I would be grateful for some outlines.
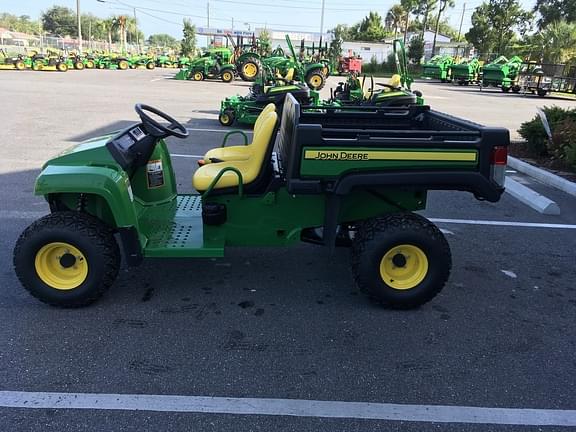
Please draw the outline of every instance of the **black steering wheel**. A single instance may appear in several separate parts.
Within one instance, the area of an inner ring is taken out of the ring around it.
[[[183,139],[189,137],[189,132],[181,123],[159,110],[151,106],[143,104],[136,104],[135,109],[147,131],[152,135],[156,137],[161,138],[168,136],[172,136]],[[152,113],[167,121],[170,124],[166,127],[148,115],[147,112]]]

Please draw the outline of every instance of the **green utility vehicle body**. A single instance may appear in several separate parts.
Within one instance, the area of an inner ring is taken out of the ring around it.
[[[451,65],[450,69],[450,73],[453,83],[460,85],[467,85],[478,82],[480,70],[480,63],[477,57],[469,60],[465,59],[460,63]]]
[[[172,68],[179,67],[180,65],[178,60],[173,56],[167,54],[158,55],[155,61],[155,66],[165,68]]]
[[[151,70],[156,67],[156,63],[153,57],[149,56],[145,54],[138,54],[128,57],[129,68],[133,69],[138,68],[145,68]]]
[[[205,52],[201,57],[191,60],[189,64],[175,75],[175,79],[180,80],[188,80],[201,81],[207,79],[220,79],[225,82],[229,82],[233,81],[236,75],[236,69],[235,65],[231,63],[232,55],[232,51],[227,48],[214,48]]]
[[[454,58],[449,55],[435,55],[427,62],[423,66],[423,77],[427,78],[440,80],[442,82],[446,82],[450,80],[450,69],[454,62]]]
[[[142,121],[120,132],[81,143],[45,163],[36,182],[35,193],[46,198],[52,213],[34,223],[22,233],[13,251],[16,275],[31,294],[49,304],[65,307],[80,307],[94,302],[111,286],[118,273],[120,262],[116,233],[129,265],[137,265],[145,258],[223,257],[227,247],[286,246],[302,242],[323,245],[330,250],[337,246],[352,246],[352,269],[357,286],[384,305],[399,308],[413,308],[430,300],[441,290],[449,276],[451,261],[448,243],[438,228],[424,218],[410,212],[425,209],[429,189],[469,191],[479,199],[497,202],[504,190],[505,162],[509,136],[506,129],[484,127],[431,110],[426,106],[391,108],[360,107],[306,111],[289,93],[279,122],[275,112],[268,112],[254,141],[260,156],[243,161],[221,161],[202,166],[192,176],[199,193],[179,194],[165,137],[172,135],[182,138],[189,136],[185,127],[159,110],[143,105],[135,106]],[[145,113],[150,111],[170,123],[163,126]]]
[[[508,60],[505,56],[500,56],[494,61],[487,65],[484,65],[482,69],[482,80],[481,87],[500,87],[503,92],[508,92],[512,87],[516,86],[519,76],[523,61],[520,57],[515,56]]]
[[[0,70],[25,70],[27,66],[24,56],[20,55],[13,56],[9,56],[4,49],[0,49]]]

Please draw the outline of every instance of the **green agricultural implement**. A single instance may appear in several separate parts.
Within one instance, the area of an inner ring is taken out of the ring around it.
[[[151,70],[156,67],[156,63],[154,58],[150,56],[143,54],[138,54],[128,57],[129,68],[133,69],[140,68],[145,68]]]
[[[454,84],[463,85],[469,85],[478,82],[481,66],[480,61],[476,58],[468,60],[467,58],[458,64],[452,64],[450,68],[450,73],[452,80]]]
[[[27,66],[26,67],[26,62],[24,56],[20,55],[13,56],[9,56],[4,50],[5,49],[0,49],[0,70],[25,70]]]
[[[449,55],[436,55],[423,65],[423,77],[431,79],[436,79],[441,81],[442,83],[450,81],[450,68],[455,62],[453,57]]]
[[[483,66],[482,71],[482,79],[480,89],[481,91],[483,87],[500,87],[503,92],[507,92],[512,89],[517,92],[521,89],[520,88],[517,83],[522,65],[523,61],[517,55],[508,60],[505,56],[501,56],[489,64]]]
[[[236,69],[234,64],[230,63],[232,56],[232,52],[226,48],[215,48],[207,51],[200,57],[191,61],[189,65],[181,70],[176,74],[175,79],[180,80],[188,80],[201,81],[207,79],[219,79],[228,83],[233,81],[236,75]]]
[[[429,107],[344,109],[328,113],[303,111],[292,95],[286,96],[281,123],[275,111],[264,115],[250,145],[212,150],[241,157],[203,165],[191,175],[196,194],[179,194],[165,137],[187,138],[188,130],[171,117],[149,106],[135,105],[141,121],[120,132],[81,143],[45,163],[36,181],[35,194],[45,198],[52,213],[31,224],[19,237],[12,256],[16,273],[24,288],[41,301],[59,307],[83,307],[97,300],[112,286],[119,273],[121,257],[119,242],[128,265],[137,265],[145,258],[222,258],[229,247],[285,247],[303,242],[325,246],[328,253],[338,246],[351,247],[351,267],[356,287],[386,307],[411,309],[430,301],[446,285],[452,265],[449,245],[441,231],[433,223],[413,212],[425,210],[428,190],[454,190],[471,192],[476,198],[496,203],[503,192],[509,134],[505,129],[484,127],[430,110]]]

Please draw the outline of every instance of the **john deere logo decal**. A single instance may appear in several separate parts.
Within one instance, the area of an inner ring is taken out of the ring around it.
[[[389,151],[344,151],[322,150],[305,150],[304,157],[305,160],[320,160],[343,161],[359,161],[382,160],[406,160],[429,161],[453,161],[476,162],[477,158],[477,151],[452,152],[442,151],[397,151],[393,150]]]

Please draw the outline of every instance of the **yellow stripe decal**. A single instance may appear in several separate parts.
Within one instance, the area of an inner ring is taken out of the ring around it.
[[[325,160],[348,161],[392,160],[439,161],[452,161],[473,162],[477,162],[477,151],[470,152],[418,151],[406,152],[408,151],[343,151],[327,150],[323,151],[313,150],[305,150],[304,159],[309,160]]]

